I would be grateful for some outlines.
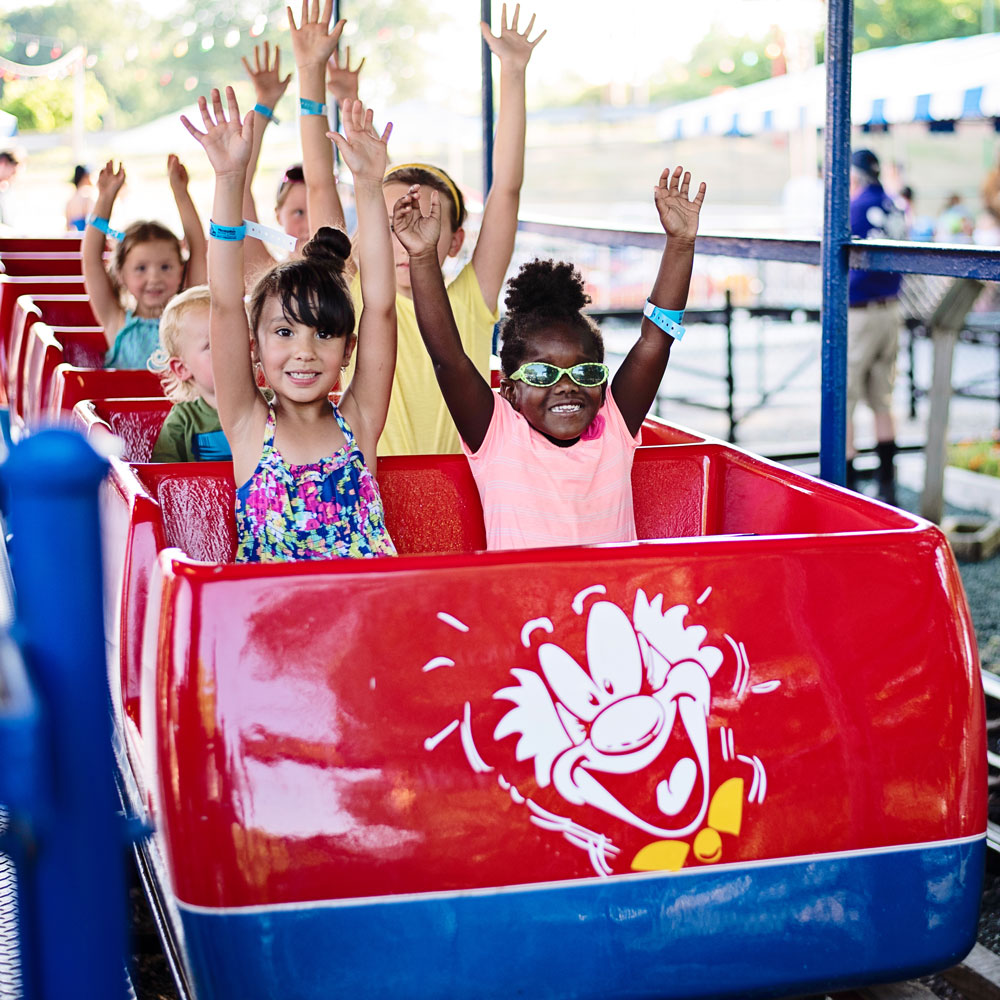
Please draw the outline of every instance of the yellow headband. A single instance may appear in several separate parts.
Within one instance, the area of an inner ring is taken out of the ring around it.
[[[426,163],[413,162],[394,166],[388,170],[384,176],[384,182],[390,180],[393,174],[409,169],[414,169],[426,172],[437,178],[445,184],[452,199],[455,210],[456,220],[460,212],[462,203],[455,185],[449,176],[442,170]]]

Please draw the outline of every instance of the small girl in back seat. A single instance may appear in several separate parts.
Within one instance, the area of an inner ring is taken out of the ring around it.
[[[159,318],[167,302],[180,290],[206,282],[205,238],[198,215],[188,191],[188,172],[174,154],[168,156],[168,177],[181,219],[190,257],[185,262],[180,241],[169,229],[155,221],[135,221],[122,233],[109,228],[109,220],[115,200],[126,180],[123,165],[116,171],[111,160],[100,171],[97,184],[98,196],[83,239],[82,256],[85,287],[96,317],[104,329],[109,348],[104,360],[105,368],[143,369],[159,344]],[[116,240],[110,271],[105,268],[103,257],[107,235]]]
[[[689,288],[696,233],[705,184],[689,199],[690,174],[678,167],[662,173],[653,196],[667,238],[658,274],[644,310],[640,334],[609,386],[600,330],[581,310],[589,301],[579,274],[570,264],[536,260],[524,265],[508,287],[501,356],[502,378],[498,397],[465,352],[445,290],[436,250],[441,230],[442,199],[432,190],[425,216],[416,184],[394,204],[393,231],[409,255],[409,276],[418,325],[446,403],[460,435],[483,503],[488,548],[496,549],[635,540],[636,536],[631,489],[631,465],[640,430],[662,379],[673,342],[683,336],[681,321]]]
[[[389,126],[380,137],[372,125],[372,113],[356,102],[344,107],[344,133],[334,140],[355,178],[359,221],[358,249],[363,265],[363,306],[356,372],[337,406],[329,399],[354,348],[354,309],[343,275],[352,246],[344,232],[324,226],[304,247],[302,257],[277,264],[259,277],[244,307],[242,195],[252,145],[254,115],[241,120],[233,88],[227,88],[228,118],[219,91],[212,91],[212,110],[204,97],[198,99],[205,130],[204,134],[182,116],[182,122],[205,149],[216,175],[209,259],[211,357],[219,412],[233,455],[236,484],[237,561],[260,562],[396,554],[385,524],[380,495],[373,474],[377,442],[385,421],[395,362],[396,332],[392,255],[387,213],[381,191]],[[254,360],[274,395],[269,402],[257,387]]]

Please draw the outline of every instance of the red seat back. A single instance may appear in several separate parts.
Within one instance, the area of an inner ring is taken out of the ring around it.
[[[20,407],[21,401],[20,388],[22,381],[24,346],[28,335],[33,325],[41,319],[41,313],[30,295],[21,295],[15,302],[11,320],[7,354],[7,361],[3,391],[10,411],[12,423],[16,424],[20,422]]]
[[[5,387],[12,320],[16,299],[22,295],[48,294],[53,295],[86,295],[82,276],[19,276],[0,274],[0,385]]]
[[[194,559],[209,562],[233,562],[236,553],[235,508],[235,488],[230,471],[226,473],[200,471],[190,474],[197,467],[172,464],[163,468],[173,470],[185,469],[184,473],[165,476],[158,481],[156,494],[161,506],[164,530],[168,544],[179,547]],[[211,463],[211,469],[217,467],[219,463]]]
[[[142,370],[123,370],[87,369],[59,363],[52,374],[50,393],[45,417],[56,420],[62,413],[71,411],[78,401],[89,399],[106,399],[128,397],[158,398],[163,396],[162,385],[157,374]]]
[[[77,295],[65,294],[58,295],[38,293],[31,296],[41,312],[43,321],[52,326],[99,326],[100,324],[93,311],[89,296],[82,294]]]
[[[57,366],[63,363],[82,368],[100,367],[106,347],[103,329],[92,327],[53,327],[43,322],[35,322],[28,335],[23,364],[23,374],[21,394],[22,401],[21,414],[24,425],[30,430],[36,429],[48,413],[52,376]]]
[[[464,455],[439,455],[435,456],[403,456],[379,459],[378,480],[385,510],[386,524],[399,554],[432,553],[454,553],[485,549],[486,543],[481,501]]]
[[[77,403],[73,411],[74,419],[83,426],[85,432],[88,436],[98,428],[117,437],[121,443],[123,460],[138,463],[149,462],[162,425],[173,404],[169,399],[126,398],[122,399],[87,400]]]
[[[82,233],[68,233],[63,235],[43,237],[11,236],[0,236],[0,257],[8,253],[38,253],[79,251],[82,245]]]
[[[7,275],[82,275],[82,256],[78,250],[68,252],[5,252],[0,255],[0,266]]]

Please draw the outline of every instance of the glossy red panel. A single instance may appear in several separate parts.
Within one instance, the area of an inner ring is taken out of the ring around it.
[[[229,467],[117,466],[120,511],[132,500],[133,535],[120,593],[126,712],[142,720],[148,766],[157,766],[157,809],[177,893],[187,903],[222,906],[470,888],[863,849],[973,836],[986,827],[982,697],[972,630],[954,560],[940,531],[918,519],[710,442],[639,450],[635,479],[637,515],[667,542],[496,554],[461,549],[482,525],[460,462],[430,457],[385,462],[381,478],[391,530],[418,554],[429,541],[416,521],[432,521],[453,546],[448,554],[270,567],[219,565],[233,551]],[[154,549],[181,543],[205,564],[164,555],[149,584]]]

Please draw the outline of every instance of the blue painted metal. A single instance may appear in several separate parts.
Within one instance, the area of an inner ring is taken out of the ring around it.
[[[492,62],[492,53],[484,39],[481,44],[482,60],[482,118],[483,140],[483,195],[484,201],[493,184],[494,112]],[[488,25],[492,25],[491,0],[481,0],[481,19]]]
[[[293,982],[296,996],[364,996],[372,998],[475,996],[484,1000],[522,995],[544,998],[648,998],[742,997],[786,995],[905,979],[959,961],[974,944],[986,842],[978,840],[840,855],[574,883],[529,890],[519,888],[362,901],[217,911],[180,907],[199,999],[261,1000],[286,995]],[[780,936],[785,946],[762,957],[760,943]]]
[[[850,241],[846,249],[849,266],[853,268],[927,274],[944,274],[990,281],[1000,280],[1000,249],[974,246],[855,239]],[[697,236],[696,249],[697,254],[804,263],[817,266],[821,264],[822,240],[800,238],[762,237],[720,233],[704,233]],[[522,218],[519,222],[519,231],[579,241],[594,245],[616,247],[636,247],[662,251],[663,232],[605,229]]]
[[[841,485],[845,482],[848,262],[844,247],[850,241],[848,184],[850,157],[851,66],[853,35],[853,0],[829,0],[826,39],[826,101],[824,227],[821,257],[823,291],[820,468],[821,478]]]
[[[101,555],[98,522],[98,489],[107,465],[78,434],[55,428],[32,436],[15,447],[0,472],[7,499],[8,524],[12,532],[11,561],[17,596],[17,628],[45,727],[44,756],[38,759],[39,777],[31,808],[34,849],[30,864],[19,872],[22,894],[36,903],[35,926],[24,960],[30,1000],[54,1000],[82,994],[110,999],[127,995],[124,962],[126,940],[125,837],[114,784],[103,628]]]

